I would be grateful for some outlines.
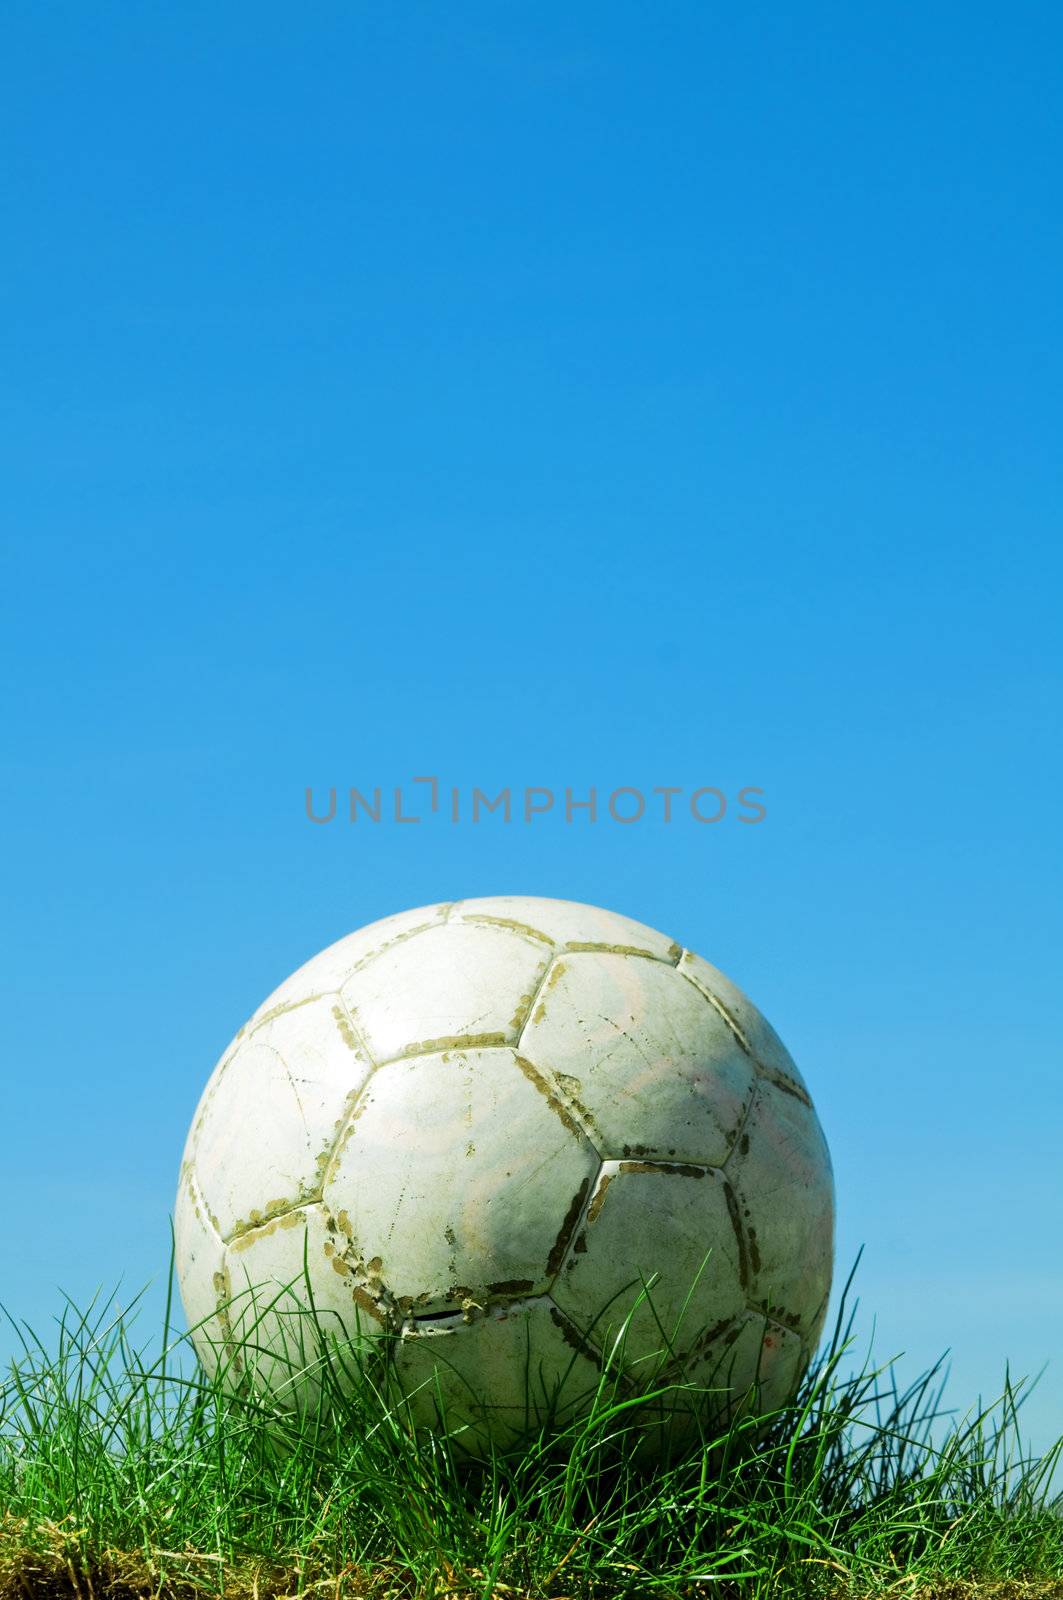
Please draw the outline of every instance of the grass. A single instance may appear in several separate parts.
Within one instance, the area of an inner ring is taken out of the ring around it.
[[[1007,1380],[996,1403],[958,1420],[944,1416],[939,1367],[901,1390],[893,1364],[853,1370],[852,1318],[844,1312],[792,1405],[766,1418],[748,1412],[655,1469],[638,1465],[631,1446],[643,1424],[607,1368],[593,1415],[553,1436],[545,1432],[483,1463],[464,1460],[446,1430],[413,1436],[403,1405],[366,1383],[338,1387],[324,1361],[315,1405],[294,1411],[206,1377],[191,1358],[186,1336],[171,1336],[169,1304],[163,1338],[142,1349],[134,1341],[134,1318],[99,1300],[82,1313],[68,1306],[49,1345],[21,1327],[21,1354],[0,1386],[0,1597],[226,1596],[249,1600],[285,1595],[356,1596],[718,1596],[723,1600],[887,1594],[950,1600],[1063,1596],[1063,1518],[1048,1489],[1063,1443],[1037,1461],[1023,1453],[1018,1394]]]

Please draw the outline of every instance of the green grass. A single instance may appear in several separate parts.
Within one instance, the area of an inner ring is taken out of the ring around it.
[[[1063,1516],[1047,1490],[1063,1444],[1035,1462],[1022,1451],[1017,1394],[1007,1381],[996,1404],[959,1420],[943,1418],[939,1370],[900,1390],[893,1365],[853,1371],[852,1319],[844,1314],[792,1406],[765,1419],[748,1413],[655,1470],[637,1465],[631,1447],[645,1421],[607,1371],[591,1418],[485,1462],[465,1461],[446,1432],[412,1436],[403,1407],[365,1383],[340,1387],[325,1362],[318,1404],[295,1413],[207,1379],[189,1357],[187,1341],[168,1332],[144,1350],[135,1343],[132,1317],[99,1300],[84,1313],[68,1306],[49,1344],[21,1328],[22,1353],[0,1386],[0,1600],[18,1596],[279,1596],[689,1596],[752,1597],[898,1594],[941,1597],[1063,1595]]]

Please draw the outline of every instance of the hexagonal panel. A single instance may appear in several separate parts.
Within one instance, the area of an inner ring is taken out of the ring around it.
[[[833,1259],[833,1181],[828,1150],[815,1111],[777,1085],[763,1079],[738,1145],[725,1170],[737,1200],[750,1303],[766,1309],[773,1318],[800,1332],[810,1343],[829,1290]]]
[[[343,1257],[343,1243],[324,1205],[314,1203],[290,1212],[240,1236],[225,1248],[225,1269],[229,1294],[228,1321],[233,1340],[240,1346],[245,1370],[282,1404],[294,1403],[296,1392],[316,1393],[313,1374],[338,1346],[344,1350],[352,1343],[359,1350],[379,1337],[385,1326],[385,1313],[365,1275]],[[296,1381],[297,1375],[310,1373],[310,1381]],[[344,1359],[351,1365],[355,1356],[348,1350]]]
[[[687,1349],[710,1328],[731,1322],[745,1309],[737,1246],[722,1176],[712,1169],[612,1161],[604,1163],[585,1217],[550,1293],[555,1301],[600,1349],[610,1348],[639,1293],[640,1283],[658,1275],[647,1302],[634,1309],[624,1339],[624,1365],[638,1381],[650,1381],[654,1361]]]
[[[442,1322],[412,1323],[392,1347],[392,1375],[415,1423],[458,1431],[457,1445],[473,1456],[486,1450],[488,1437],[502,1445],[510,1444],[551,1416],[562,1423],[569,1414],[585,1411],[599,1383],[598,1366],[586,1355],[576,1332],[550,1301],[545,1298],[496,1307],[465,1322],[460,1316]]]
[[[449,924],[428,929],[389,946],[344,982],[341,993],[372,1056],[379,1062],[410,1053],[465,1047],[492,1047],[514,1042],[546,969],[550,953],[541,944],[490,926]]]
[[[757,1061],[770,1072],[776,1073],[793,1083],[807,1095],[807,1087],[794,1061],[772,1026],[748,997],[723,973],[699,956],[685,951],[677,969],[703,992],[712,998],[730,1018]]]
[[[524,1073],[511,1049],[450,1051],[393,1062],[377,1070],[366,1087],[326,1177],[324,1199],[365,1260],[374,1261],[401,1306],[426,1311],[535,1292],[546,1285],[597,1170],[598,1156],[562,1108],[552,1108],[536,1082]]]
[[[338,997],[324,997],[278,1015],[244,1039],[208,1087],[199,1116],[193,1145],[197,1174],[205,1199],[221,1233],[227,1238],[320,1193],[325,1158],[342,1125],[349,1105],[371,1070]]]
[[[458,901],[452,913],[451,922],[485,921],[531,932],[551,942],[559,949],[604,946],[619,951],[630,951],[674,962],[680,956],[681,948],[666,936],[637,921],[590,905],[532,896],[497,896]]]
[[[521,1037],[519,1050],[541,1069],[552,1073],[604,1156],[672,1160],[717,1165],[725,1161],[753,1090],[754,1068],[718,1011],[678,972],[664,963],[607,952],[561,955],[552,966]]]
[[[251,1017],[244,1031],[250,1031],[269,1015],[312,996],[335,993],[356,966],[397,940],[407,937],[413,932],[442,922],[449,908],[447,902],[412,909],[375,921],[338,940],[307,961],[273,991]]]

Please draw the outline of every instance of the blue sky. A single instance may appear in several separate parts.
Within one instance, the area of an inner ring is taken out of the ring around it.
[[[912,1372],[951,1346],[957,1404],[1056,1354],[1060,1321],[1060,452],[1060,17],[1048,6],[640,6],[608,5],[97,7],[15,4],[5,14],[0,105],[5,153],[2,484],[4,508],[5,1219],[0,1235],[0,1298],[38,1324],[100,1283],[138,1285],[162,1267],[179,1150],[201,1085],[228,1037],[274,984],[325,943],[377,916],[440,898],[518,891],[599,902],[666,929],[732,974],[774,1020],[809,1079],[836,1159],[843,1269],[863,1242],[863,1325]],[[390,789],[427,772],[449,787],[763,787],[765,822],[515,823],[310,826],[302,810],[306,785]],[[1063,1429],[1063,1373],[1048,1371],[1030,1415],[1035,1439]]]

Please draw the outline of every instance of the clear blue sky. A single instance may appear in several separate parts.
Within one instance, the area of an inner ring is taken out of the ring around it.
[[[229,1036],[277,980],[327,942],[370,919],[423,901],[510,891],[597,901],[659,926],[726,969],[775,1021],[811,1083],[836,1160],[842,1267],[864,1242],[863,1307],[910,1372],[951,1345],[957,1403],[1057,1354],[1060,1323],[1060,720],[1061,454],[1061,14],[1041,5],[652,7],[610,4],[7,6],[0,62],[4,160],[3,345],[5,1067],[0,1297],[37,1323],[99,1283],[137,1285],[162,1267],[180,1144],[203,1081]],[[457,786],[762,786],[769,813],[760,826],[535,822],[311,827],[302,810],[306,784],[389,788],[425,772]],[[1043,1380],[1034,1433],[1063,1429],[1062,1362]]]

